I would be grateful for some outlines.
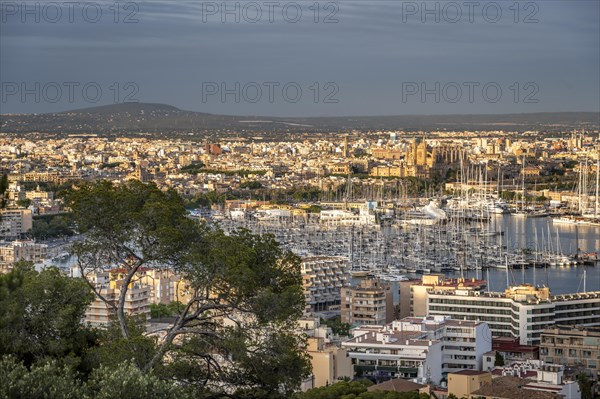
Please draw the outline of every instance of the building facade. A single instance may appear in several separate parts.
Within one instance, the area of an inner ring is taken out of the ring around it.
[[[32,211],[29,209],[2,209],[0,212],[0,237],[6,239],[15,239],[22,238],[24,234],[32,229]]]
[[[600,366],[600,328],[577,328],[565,326],[556,326],[542,331],[540,346],[540,358],[547,363],[560,364],[572,367],[578,367],[584,370],[596,380],[598,377],[598,369]]]
[[[339,309],[341,301],[341,289],[350,282],[350,268],[348,258],[335,256],[311,256],[302,258],[301,270],[306,306],[305,313],[308,314],[321,311]]]
[[[457,320],[442,316],[435,317],[415,318],[411,317],[395,321],[384,326],[362,326],[353,330],[353,339],[342,343],[352,359],[356,376],[366,375],[381,378],[400,378],[411,379],[420,383],[439,383],[448,373],[464,370],[481,370],[483,355],[491,349],[491,340],[489,340],[489,330],[486,323]]]
[[[123,280],[111,280],[110,272],[99,272],[94,274],[87,276],[88,280],[94,284],[97,290],[108,302],[108,304],[96,296],[93,302],[88,306],[85,316],[85,322],[94,327],[105,327],[116,318],[116,310],[112,307],[117,304],[123,284]],[[149,320],[150,316],[150,307],[151,287],[137,283],[130,283],[125,297],[124,310],[126,315],[131,316],[142,316]]]
[[[13,264],[21,260],[34,262],[35,263],[42,263],[47,257],[48,248],[46,244],[41,244],[31,240],[18,240],[5,243],[0,243],[0,271],[7,271],[11,269]]]
[[[450,289],[443,287],[424,287],[413,286],[414,292],[419,292],[423,295],[413,297],[414,309],[421,309],[425,300],[428,315],[449,315],[457,319],[487,322],[494,337],[518,337],[522,345],[539,345],[542,331],[555,325],[563,325],[600,326],[600,292],[592,292],[553,296],[547,287],[537,288],[530,285],[512,286],[503,292],[489,292],[479,289],[458,287]]]
[[[363,325],[380,325],[390,323],[393,319],[393,293],[391,287],[383,284],[377,280],[364,279],[360,281],[360,285],[355,287],[343,287],[341,294],[341,321],[352,325],[356,324]]]

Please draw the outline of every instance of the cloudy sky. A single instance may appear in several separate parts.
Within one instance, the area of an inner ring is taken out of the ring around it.
[[[536,1],[378,1],[374,0],[304,1],[176,1],[43,3],[0,1],[0,105],[2,113],[52,112],[132,100],[165,103],[189,110],[223,114],[297,116],[497,113],[575,111],[598,111],[600,107],[600,4],[597,0],[575,1],[550,0]]]

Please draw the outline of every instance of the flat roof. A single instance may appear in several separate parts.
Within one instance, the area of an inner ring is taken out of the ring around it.
[[[449,373],[451,375],[478,375],[486,374],[490,373],[486,371],[468,370],[461,370],[461,371]]]

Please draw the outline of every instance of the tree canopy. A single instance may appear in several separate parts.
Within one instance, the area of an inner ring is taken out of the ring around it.
[[[105,343],[112,353],[120,355],[119,361],[135,357],[133,364],[139,369],[185,385],[221,390],[245,392],[257,389],[270,395],[290,395],[309,372],[309,359],[303,350],[304,342],[294,331],[296,321],[304,309],[299,257],[281,248],[271,235],[257,236],[243,229],[227,234],[215,226],[201,224],[186,217],[185,202],[173,191],[162,191],[154,185],[132,181],[121,185],[104,182],[79,187],[66,196],[78,229],[84,233],[84,238],[72,246],[82,274],[117,267],[124,271],[124,279],[117,302],[105,301],[116,311],[117,327],[111,330],[114,335]],[[124,306],[129,285],[141,268],[169,268],[182,277],[186,284],[187,300],[178,310],[173,325],[152,341],[138,328],[134,328],[126,314]],[[97,297],[104,299],[101,292],[96,291]]]
[[[50,268],[38,273],[26,262],[18,262],[9,273],[0,275],[0,355],[10,354],[30,365],[35,361],[50,357],[64,357],[74,355],[80,356],[93,338],[88,330],[80,325],[87,306],[93,299],[93,295],[86,283],[79,279],[73,279],[62,276],[58,269]]]
[[[311,389],[305,392],[295,394],[293,399],[427,399],[430,397],[426,394],[415,392],[400,393],[391,391],[383,391],[377,390],[368,392],[368,388],[374,384],[368,380],[359,380],[357,381],[341,381],[325,387]]]
[[[154,185],[133,181],[120,185],[104,182],[80,186],[65,194],[74,224],[84,235],[73,247],[83,278],[70,278],[54,266],[37,273],[30,263],[20,262],[0,278],[0,397],[21,398],[211,398],[250,398],[281,399],[290,397],[311,370],[303,338],[295,332],[296,322],[304,308],[299,258],[281,248],[271,235],[257,236],[244,229],[227,234],[215,226],[201,224],[187,217],[184,202],[174,191],[161,191]],[[143,269],[172,269],[183,279],[185,299],[156,309],[159,313],[168,311],[174,322],[162,331],[147,331],[143,316],[129,316],[123,307],[129,287]],[[119,267],[123,281],[117,301],[107,300],[100,289],[87,279],[90,272],[107,270]],[[82,322],[86,309],[94,298],[102,300],[116,312],[114,322],[101,329],[92,328]]]

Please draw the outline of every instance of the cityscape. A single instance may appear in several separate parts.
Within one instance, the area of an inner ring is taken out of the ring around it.
[[[0,398],[407,399],[600,399],[600,80],[599,4],[595,2],[379,2],[160,2],[1,3],[0,112]],[[499,69],[488,79],[484,72]]]

